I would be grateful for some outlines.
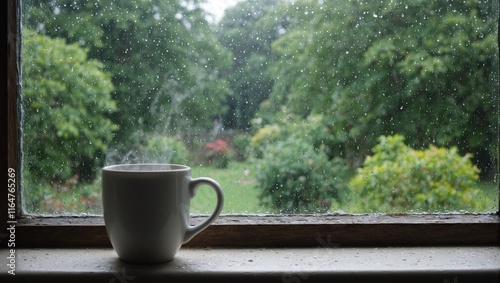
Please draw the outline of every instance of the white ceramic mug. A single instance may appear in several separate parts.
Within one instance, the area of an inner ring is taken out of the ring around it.
[[[182,244],[187,242],[213,222],[221,212],[223,205],[223,193],[221,187],[215,180],[208,178],[191,178],[191,168],[182,165],[164,164],[124,164],[103,167],[102,185],[104,221],[109,238],[113,247],[121,260],[134,263],[159,263],[172,260]],[[195,226],[189,226],[189,213],[190,199],[194,197],[196,189],[201,185],[210,185],[217,194],[217,202],[214,212],[203,222]]]

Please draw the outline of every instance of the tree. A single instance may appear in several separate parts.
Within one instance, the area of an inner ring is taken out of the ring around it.
[[[26,16],[24,20],[25,25],[51,37],[61,37],[88,49],[89,58],[98,59],[105,65],[106,71],[112,74],[112,79],[115,89],[112,95],[119,106],[111,119],[122,126],[116,138],[117,142],[127,144],[130,135],[139,131],[164,133],[166,120],[171,118],[170,130],[182,129],[187,126],[194,128],[206,128],[211,126],[214,118],[225,113],[224,102],[229,90],[225,81],[219,77],[218,73],[229,65],[229,53],[218,43],[204,18],[205,14],[199,6],[199,1],[174,1],[152,0],[122,1],[104,0],[100,1],[72,0],[32,0],[23,2]]]
[[[353,167],[357,167],[375,143],[378,136],[399,133],[405,136],[410,146],[420,148],[432,143],[438,146],[458,146],[460,151],[473,153],[475,160],[486,174],[491,173],[494,166],[496,131],[496,86],[498,79],[498,60],[496,48],[496,12],[493,4],[475,0],[459,1],[344,1],[340,2],[303,0],[288,4],[299,8],[299,13],[314,13],[314,20],[297,21],[300,25],[290,27],[285,34],[273,43],[273,49],[279,56],[274,67],[275,86],[271,95],[271,102],[285,103],[290,110],[305,117],[312,113],[328,113],[334,133],[338,135],[339,150],[351,157]]]
[[[225,124],[230,128],[249,129],[250,122],[262,101],[267,98],[272,88],[273,80],[268,69],[273,59],[271,44],[279,35],[281,22],[274,19],[269,22],[268,15],[275,15],[274,6],[281,0],[253,0],[241,2],[229,9],[219,23],[217,29],[217,34],[221,44],[233,53],[233,63],[231,68],[224,73],[228,79],[232,92],[228,99],[230,109],[224,117]]]
[[[100,158],[118,127],[110,121],[109,117],[116,109],[116,103],[110,98],[113,88],[110,75],[103,71],[104,66],[100,61],[87,59],[87,52],[76,44],[66,44],[65,39],[53,39],[24,28],[22,73],[23,99],[23,149],[26,172],[32,178],[49,182],[57,180],[63,181],[77,175],[81,181],[93,181]]]

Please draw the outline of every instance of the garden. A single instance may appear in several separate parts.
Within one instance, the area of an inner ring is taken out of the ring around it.
[[[119,1],[54,0],[50,1],[24,0],[22,24],[22,195],[25,212],[34,214],[101,215],[101,168],[108,164],[152,162],[189,164],[194,177],[210,176],[222,184],[226,199],[224,214],[411,213],[436,213],[493,212],[498,210],[498,74],[497,7],[492,1],[436,1],[432,0],[380,1],[245,0],[226,10],[221,20],[212,23],[198,1],[123,0]],[[193,202],[192,213],[205,214],[211,211],[214,195],[202,186]]]
[[[404,144],[404,137],[398,135],[379,138],[380,143],[373,148],[373,155],[367,157],[362,167],[355,172],[350,170],[341,162],[330,161],[323,155],[324,145],[319,145],[318,151],[310,148],[310,143],[297,136],[293,142],[267,141],[267,145],[260,144],[256,149],[251,147],[263,142],[259,135],[268,130],[262,130],[250,140],[249,135],[239,134],[234,137],[241,144],[220,140],[205,144],[195,158],[199,164],[192,166],[192,177],[211,177],[220,183],[225,195],[224,214],[305,214],[330,213],[349,214],[372,213],[473,213],[493,211],[499,201],[495,182],[479,182],[479,169],[470,162],[470,156],[460,156],[455,148],[448,149],[431,146],[425,150],[414,150]],[[39,187],[38,198],[31,198],[43,213],[97,215],[102,213],[100,177],[90,184],[80,183],[76,177],[63,183],[52,186]],[[169,144],[177,143],[178,152],[155,139],[152,144],[144,150],[151,155],[170,153],[174,163],[190,164],[188,151],[182,148],[179,141],[175,142],[167,138],[162,139]],[[214,208],[216,196],[210,187],[200,187],[192,201],[191,214],[209,214]],[[287,151],[275,150],[285,146]]]

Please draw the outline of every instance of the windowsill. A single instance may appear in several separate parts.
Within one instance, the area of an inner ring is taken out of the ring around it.
[[[486,282],[500,282],[500,247],[407,247],[403,248],[304,248],[282,249],[202,249],[182,248],[172,262],[154,265],[134,265],[125,263],[119,260],[115,252],[111,249],[16,249],[15,282],[35,282],[39,279],[49,282],[167,282],[196,282],[210,282],[303,282],[337,282],[347,280],[351,282],[372,282],[376,281],[419,282],[426,280],[443,283]],[[14,277],[8,274],[9,267],[5,264],[0,264],[0,282],[9,282]],[[2,249],[0,253],[1,262],[5,262],[9,254],[9,250]]]

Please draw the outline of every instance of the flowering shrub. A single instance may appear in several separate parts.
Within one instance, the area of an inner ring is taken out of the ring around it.
[[[213,143],[206,143],[204,148],[208,150],[207,157],[208,163],[218,168],[227,168],[229,161],[229,149],[228,142],[227,142],[223,140],[217,140]]]

